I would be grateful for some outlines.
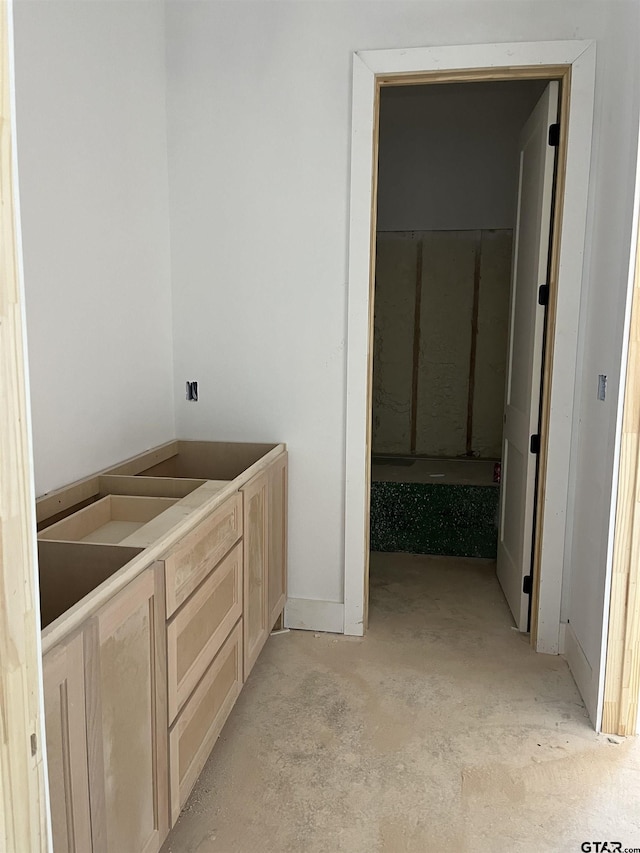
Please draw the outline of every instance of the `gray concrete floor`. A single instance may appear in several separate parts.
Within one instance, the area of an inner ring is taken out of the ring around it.
[[[526,637],[515,631],[490,561],[388,554],[372,555],[370,629],[364,640],[302,631],[270,637],[179,820],[162,850],[169,853],[422,853],[456,851],[580,851],[584,841],[619,841],[624,848],[640,848],[640,740],[614,741],[594,733],[564,659],[533,654]]]

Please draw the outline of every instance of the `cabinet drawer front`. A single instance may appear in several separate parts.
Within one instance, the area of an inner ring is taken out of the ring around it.
[[[175,823],[213,747],[241,689],[242,683],[242,619],[233,630],[180,714],[169,734],[171,825]]]
[[[167,617],[169,616],[182,604],[242,535],[242,497],[237,493],[231,497],[209,517],[183,538],[165,557]]]
[[[238,543],[228,555],[208,577],[169,623],[167,629],[168,657],[169,719],[173,720],[219,650],[231,630],[242,614],[242,544]]]

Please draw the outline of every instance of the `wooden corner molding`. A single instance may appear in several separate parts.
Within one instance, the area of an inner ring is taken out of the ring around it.
[[[0,850],[42,852],[48,849],[47,828],[47,804],[43,762],[44,740],[42,686],[40,672],[40,657],[37,571],[35,564],[35,515],[33,503],[32,468],[24,346],[24,319],[14,161],[14,137],[13,133],[11,7],[7,2],[0,4],[0,398],[0,658],[0,781],[2,800],[0,810]]]

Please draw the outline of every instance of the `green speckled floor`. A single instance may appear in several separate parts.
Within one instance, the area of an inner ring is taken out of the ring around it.
[[[374,481],[371,485],[371,530],[370,547],[372,551],[488,558],[495,559],[497,547],[497,520],[499,489],[494,486],[453,485],[407,482]]]

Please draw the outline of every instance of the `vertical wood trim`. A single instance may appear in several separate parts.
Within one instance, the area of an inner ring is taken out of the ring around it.
[[[61,735],[63,759],[63,781],[65,794],[66,822],[70,850],[77,851],[77,845],[74,821],[74,814],[76,807],[72,782],[71,758],[72,750],[71,745],[69,711],[68,690],[68,683],[65,678],[58,686],[62,722],[61,729]]]
[[[24,334],[24,323],[16,176],[14,169],[13,107],[11,90],[12,54],[10,4],[5,2],[0,4],[0,371],[0,603],[0,778],[1,797],[0,818],[0,849],[34,852],[47,849],[48,814],[43,755],[44,751],[43,704],[39,638],[38,589],[35,550],[35,525]],[[31,751],[31,736],[36,738],[37,748],[34,756]]]
[[[244,653],[242,682],[246,681],[269,635],[268,618],[268,592],[269,516],[268,502],[270,470],[266,469],[251,480],[242,488],[243,524],[243,592],[244,600],[243,609]],[[261,564],[257,567],[251,562],[256,555],[251,553],[250,543],[253,538],[261,539]],[[261,498],[261,513],[255,525],[251,523],[251,506],[253,501]],[[250,610],[252,603],[251,591],[258,588],[260,593],[260,612]],[[260,619],[257,632],[252,637],[253,620],[257,614]]]
[[[282,620],[287,597],[288,573],[288,558],[287,554],[288,532],[287,524],[288,506],[288,454],[286,450],[269,468],[268,509],[269,533],[269,553],[267,562],[268,616],[267,629],[272,631],[276,622]],[[275,602],[271,600],[271,577],[276,572],[280,581],[280,594]],[[274,485],[279,481],[281,492],[281,501],[280,506],[276,508],[275,499],[278,492]],[[281,525],[274,523],[278,518],[278,512],[281,512]],[[281,563],[277,562],[280,555]],[[239,585],[242,587],[242,578]]]
[[[560,83],[558,118],[560,125],[560,137],[557,155],[553,205],[552,210],[552,228],[548,277],[549,295],[544,336],[545,340],[540,415],[540,426],[541,444],[536,488],[532,569],[533,581],[531,604],[530,639],[532,647],[538,651],[538,633],[540,601],[543,530],[548,457],[548,444],[551,425],[551,406],[554,347],[558,306],[558,288],[561,254],[561,238],[562,232],[568,143],[571,71],[570,66],[565,71]]]
[[[365,466],[365,518],[364,531],[365,535],[364,548],[365,561],[364,570],[363,632],[368,629],[369,617],[369,588],[371,472],[372,434],[373,380],[373,359],[376,255],[377,211],[379,155],[380,97],[380,84],[376,80],[374,92],[374,110],[372,143],[371,205],[370,230],[369,293],[369,319],[368,336],[366,412],[367,416]]]
[[[50,651],[43,660],[45,711],[47,718],[47,743],[54,751],[53,762],[49,766],[50,791],[56,787],[55,807],[61,810],[52,814],[52,841],[56,853],[81,853],[92,848],[89,800],[89,785],[86,735],[83,635],[79,633],[62,645]],[[58,731],[49,729],[58,713],[60,717]],[[52,766],[56,766],[56,759],[61,763],[52,773]],[[58,747],[62,754],[54,755]]]
[[[75,845],[74,852],[79,853],[91,844],[91,826],[89,802],[86,732],[84,664],[84,648],[83,637],[80,633],[65,648],[65,690],[67,700],[71,699],[67,716],[68,724],[67,731],[70,760],[70,775],[72,786],[72,814]],[[82,733],[82,737],[77,737],[78,732]]]
[[[640,241],[637,242],[636,252],[623,416],[616,512],[612,575],[602,723],[602,732],[624,736],[637,734],[638,702],[640,694],[640,596],[638,587],[640,559],[640,282]]]
[[[371,218],[376,207],[372,197],[376,171],[373,162],[377,134],[375,130],[378,94],[374,75],[358,55],[353,54],[352,113],[350,175],[349,246],[346,373],[345,472],[344,498],[345,514],[344,537],[344,596],[343,629],[346,634],[360,636],[364,633],[368,575],[369,544],[366,540],[370,499],[370,465],[368,428],[371,418],[369,388],[371,333],[370,325],[371,271]]]
[[[411,415],[410,446],[410,451],[413,455],[416,451],[417,437],[418,400],[419,382],[419,371],[421,336],[421,311],[423,264],[423,242],[421,238],[417,247],[416,273],[415,290],[414,317],[413,357],[412,376]]]
[[[470,352],[469,359],[469,368],[466,437],[466,456],[473,456],[473,413],[475,382],[476,357],[478,330],[479,300],[480,288],[482,232],[479,232],[476,244],[474,266],[474,287],[472,311]]]
[[[89,785],[89,798],[91,825],[92,853],[107,853],[106,803],[104,785],[104,762],[102,738],[102,708],[100,686],[100,647],[98,618],[94,617],[88,623],[83,633],[84,647],[85,711],[86,720]]]
[[[153,724],[153,765],[154,769],[153,790],[154,811],[156,832],[149,841],[149,848],[156,850],[161,846],[169,831],[170,822],[168,732],[167,658],[166,630],[165,580],[164,563],[156,562],[153,569],[154,592],[149,604],[153,627],[152,634],[152,666],[154,719]]]

